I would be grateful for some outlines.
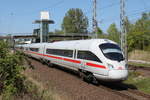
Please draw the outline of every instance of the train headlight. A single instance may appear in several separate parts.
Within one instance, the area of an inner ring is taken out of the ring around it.
[[[112,64],[108,64],[109,69],[112,70],[114,67]]]

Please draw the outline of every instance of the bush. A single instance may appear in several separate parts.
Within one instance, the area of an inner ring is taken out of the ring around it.
[[[0,41],[0,51],[1,49],[0,56],[0,87],[2,91],[1,92],[5,95],[3,96],[7,99],[12,95],[23,92],[25,89],[24,81],[25,79],[24,75],[20,73],[26,68],[21,65],[23,65],[24,57],[21,52],[17,52],[11,53],[8,47],[7,43],[6,43],[2,41]],[[9,96],[4,96],[7,95]]]

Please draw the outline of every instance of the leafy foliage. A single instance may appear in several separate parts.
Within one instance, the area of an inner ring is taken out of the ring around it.
[[[129,23],[125,25],[131,26],[128,28],[128,43],[129,51],[133,50],[134,49],[145,50],[150,49],[147,47],[150,47],[150,13],[143,13],[142,17],[138,20],[137,20],[135,24],[129,24]]]
[[[54,33],[57,34],[63,34],[65,33],[61,30],[57,29],[56,28]]]
[[[126,16],[125,22],[125,26],[127,33],[127,39],[128,47],[128,51],[131,51],[136,49],[141,50],[145,50],[150,51],[150,13],[143,13],[141,18],[136,21],[136,22],[132,24],[128,19]],[[120,39],[119,34],[120,33],[116,27],[115,23],[114,23],[112,24],[111,24],[107,31],[109,33],[108,36],[108,37],[107,36],[105,37],[108,38],[116,42],[119,43]]]
[[[63,32],[70,33],[86,33],[87,31],[88,23],[88,19],[87,18],[83,13],[81,9],[77,8],[75,9],[73,8],[69,10],[66,14],[63,20],[62,27]]]
[[[8,45],[2,41],[0,41],[0,50],[1,50],[0,54],[0,58],[4,58],[8,52],[9,50],[8,49]]]
[[[99,27],[97,27],[97,33],[98,37],[101,37],[103,34],[103,32],[101,28]]]
[[[22,92],[24,89],[25,88],[24,83],[25,77],[21,73],[25,68],[22,66],[24,58],[23,54],[19,52],[11,53],[9,50],[7,43],[1,41],[0,44],[0,50],[1,48],[0,57],[0,86],[1,86],[0,88],[4,94],[8,96],[9,95],[10,95]],[[5,95],[4,97],[6,97]]]
[[[111,24],[107,31],[109,33],[108,37],[109,39],[114,41],[118,43],[119,43],[120,39],[119,38],[119,32],[117,28],[115,23]]]

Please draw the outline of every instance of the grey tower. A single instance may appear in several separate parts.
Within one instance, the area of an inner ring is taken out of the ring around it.
[[[49,12],[44,11],[42,12],[41,13],[41,19],[39,20],[37,20],[34,22],[40,24],[40,36],[39,34],[40,38],[40,43],[44,42],[48,42],[48,39],[49,35],[48,37],[49,28],[49,24],[54,24],[54,21],[49,19]]]

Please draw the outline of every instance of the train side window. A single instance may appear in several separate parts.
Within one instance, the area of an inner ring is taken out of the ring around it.
[[[30,48],[30,51],[38,52],[39,50],[39,48]]]
[[[96,55],[89,51],[78,51],[77,58],[82,59],[95,61],[99,62],[103,63],[102,62]]]
[[[53,50],[51,49],[46,49],[46,53],[49,54],[53,54]]]
[[[73,50],[69,50],[55,49],[46,49],[46,52],[47,54],[51,54],[61,56],[69,57],[73,57]]]
[[[63,53],[63,55],[67,57],[73,57],[73,50],[63,50],[64,55]]]

